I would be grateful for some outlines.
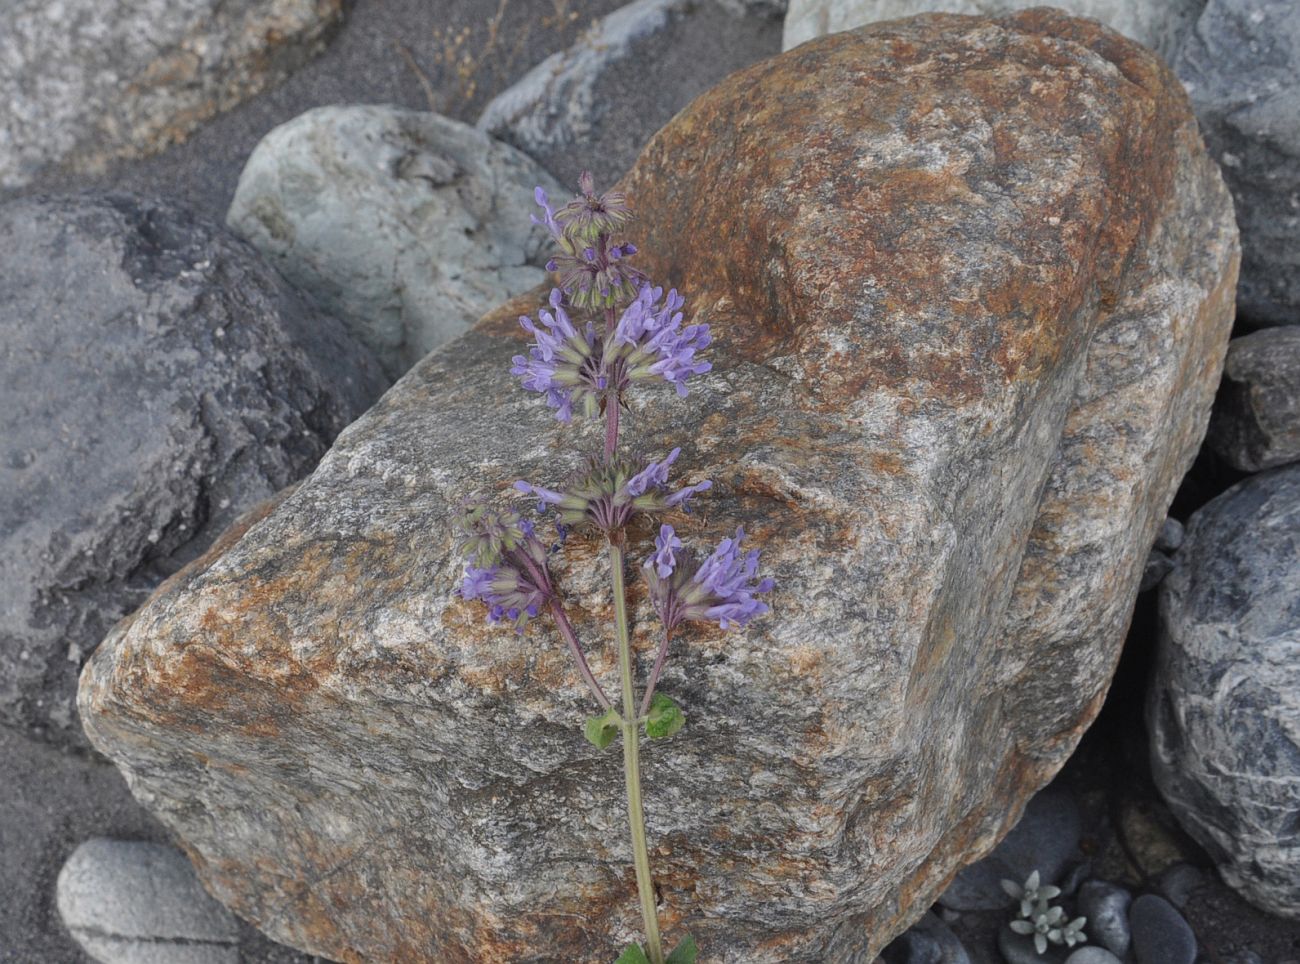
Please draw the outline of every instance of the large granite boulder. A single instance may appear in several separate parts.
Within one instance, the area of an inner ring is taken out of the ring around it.
[[[1243,250],[1238,306],[1245,322],[1258,326],[1300,323],[1300,13],[1294,0],[1209,0],[1172,63],[1187,88],[1211,154],[1219,161],[1235,202]]]
[[[1232,341],[1226,357],[1224,375],[1213,412],[1206,443],[1232,467],[1243,471],[1254,472],[1300,460],[1300,326],[1285,326],[1261,330]]]
[[[521,152],[465,124],[434,114],[384,106],[318,107],[270,131],[245,164],[227,219],[229,225],[259,248],[288,278],[310,292],[379,355],[390,375],[399,376],[429,350],[459,335],[496,303],[539,284],[544,277],[546,231],[517,216],[517,199],[542,184],[555,196],[562,192],[551,176]]]
[[[1004,14],[1015,10],[1044,5],[1040,0],[790,0],[784,26],[783,49],[790,49],[813,38],[875,22],[910,16],[929,11],[991,15]],[[1153,49],[1167,59],[1173,56],[1192,27],[1207,0],[1055,0],[1051,5],[1075,15],[1095,18],[1127,36]]]
[[[0,101],[6,106],[0,122],[0,191],[14,188],[55,171],[100,172],[114,159],[152,153],[184,137],[213,115],[274,84],[320,49],[343,14],[343,0],[134,0],[128,3],[93,0],[6,0],[0,34]]]
[[[644,754],[651,847],[666,932],[691,929],[711,962],[867,961],[930,905],[961,865],[987,853],[1064,761],[1103,701],[1149,548],[1204,432],[1232,316],[1237,254],[1231,204],[1177,81],[1155,56],[1098,25],[1042,9],[999,20],[929,16],[831,36],[736,74],[682,112],[652,140],[624,184],[642,215],[634,236],[654,277],[680,285],[696,320],[714,325],[713,369],[687,399],[637,397],[626,421],[650,453],[680,443],[682,467],[716,481],[702,512],[673,520],[702,541],[744,524],[778,581],[773,613],[741,633],[695,632],[682,639],[663,685],[691,714],[687,730]],[[120,764],[138,797],[175,830],[215,895],[280,939],[344,961],[608,961],[639,926],[617,755],[594,751],[578,730],[590,706],[558,638],[539,624],[522,637],[485,625],[481,608],[454,595],[460,568],[448,516],[468,492],[506,492],[516,478],[558,479],[579,461],[574,437],[509,376],[520,312],[540,303],[541,291],[503,306],[460,339],[428,356],[338,441],[314,474],[231,547],[196,563],[108,638],[83,674],[80,709],[95,743]],[[597,542],[575,534],[556,568],[602,678],[615,672]],[[655,643],[646,600],[634,598],[635,642],[642,654]]]
[[[80,666],[112,625],[145,600],[161,580],[192,560],[244,510],[310,471],[339,431],[363,411],[384,387],[377,361],[335,321],[308,306],[256,252],[224,230],[168,203],[114,196],[18,199],[0,210],[0,445],[0,721],[57,742],[84,745],[73,704]]]
[[[1249,478],[1202,508],[1192,518],[1174,570],[1161,585],[1161,637],[1148,705],[1152,765],[1157,785],[1184,829],[1207,849],[1227,883],[1256,905],[1276,915],[1300,918],[1300,696],[1300,466],[1289,466]]]

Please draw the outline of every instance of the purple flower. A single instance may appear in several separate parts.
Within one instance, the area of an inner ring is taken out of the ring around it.
[[[557,241],[563,241],[563,230],[555,216],[555,210],[550,206],[547,193],[541,186],[537,186],[534,193],[535,203],[544,210],[544,218],[540,218],[535,214],[529,215],[532,223],[546,228]]]
[[[742,551],[743,527],[738,527],[735,537],[724,539],[703,563],[696,567],[692,555],[683,552],[680,565],[671,549],[681,547],[671,526],[663,525],[656,541],[657,551],[644,566],[652,601],[668,632],[684,620],[716,620],[722,629],[745,626],[752,619],[769,611],[768,605],[754,598],[774,589],[774,581],[768,577],[756,582],[759,550]]]
[[[709,362],[696,360],[696,354],[712,343],[708,325],[691,325],[681,328],[683,299],[674,288],[663,298],[663,289],[644,285],[633,303],[624,310],[615,327],[611,345],[606,347],[606,367],[616,372],[619,389],[638,381],[650,381],[662,378],[675,386],[681,397],[688,395],[686,379],[694,374],[702,374],[712,369]]]
[[[538,312],[539,325],[527,316],[520,316],[519,324],[535,338],[527,357],[520,355],[513,356],[511,372],[518,377],[525,389],[542,393],[560,421],[570,421],[575,400],[581,400],[590,414],[595,412],[598,393],[602,390],[594,327],[589,324],[581,331],[574,326],[564,306],[562,291],[553,288],[550,299],[551,311],[543,310]]]
[[[549,489],[521,480],[513,484],[520,493],[536,496],[539,500],[539,508],[554,507],[564,525],[591,524],[606,532],[623,527],[637,512],[656,513],[677,506],[685,507],[689,497],[711,488],[711,481],[706,480],[669,492],[668,470],[681,450],[676,447],[666,458],[657,462],[618,456],[608,462],[593,458],[561,489]]]
[[[493,623],[506,619],[513,621],[518,632],[522,633],[528,619],[537,616],[555,595],[546,565],[549,549],[539,540],[532,524],[511,511],[493,511],[482,505],[470,504],[462,507],[456,522],[462,552],[466,557],[466,567],[458,593],[466,600],[483,600],[488,606],[488,620]]]

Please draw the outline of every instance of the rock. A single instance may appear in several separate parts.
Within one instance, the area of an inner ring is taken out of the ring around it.
[[[998,950],[1006,964],[1064,964],[1068,952],[1063,946],[1049,944],[1045,953],[1039,954],[1031,937],[1015,933],[1009,926],[1003,926],[998,932]]]
[[[86,952],[102,964],[239,964],[239,926],[234,916],[204,891],[185,856],[173,847],[149,842],[130,842],[96,838],[81,844],[64,865],[57,882],[57,907],[66,927]]]
[[[1077,915],[1088,918],[1085,930],[1089,940],[1113,953],[1118,958],[1125,958],[1132,939],[1127,915],[1133,896],[1122,887],[1103,881],[1094,880],[1083,883],[1078,895]]]
[[[1166,869],[1160,876],[1156,885],[1161,895],[1167,899],[1175,908],[1184,909],[1194,893],[1206,884],[1206,877],[1200,870],[1186,863],[1177,863]]]
[[[814,38],[875,22],[891,20],[931,11],[969,14],[998,15],[1039,5],[1038,0],[791,0],[784,24],[783,49],[788,50]],[[1166,59],[1171,58],[1193,26],[1206,0],[1056,0],[1053,5],[1077,16],[1097,19],[1123,34],[1153,49]]]
[[[0,40],[0,88],[7,107],[0,133],[0,191],[17,188],[39,176],[61,169],[84,173],[100,173],[112,160],[151,154],[187,136],[206,119],[275,84],[323,47],[332,26],[342,20],[343,0],[138,0],[128,4],[81,0],[8,0]]]
[[[1012,902],[1000,884],[1004,878],[1021,884],[1037,869],[1042,884],[1059,884],[1070,860],[1076,856],[1081,827],[1081,819],[1076,801],[1067,791],[1050,788],[1036,795],[1025,808],[1024,815],[1014,828],[987,857],[963,869],[938,899],[943,906],[958,911],[994,910],[1011,906]]]
[[[1300,460],[1300,326],[1265,329],[1230,342],[1223,379],[1212,415],[1207,437],[1208,446],[1233,467],[1246,472],[1255,472]]]
[[[1185,539],[1185,528],[1181,522],[1173,517],[1169,517],[1163,522],[1155,542],[1155,548],[1164,552],[1176,552],[1182,545]],[[1228,349],[1231,354],[1231,342]]]
[[[1235,251],[1231,206],[1176,80],[1153,55],[1097,25],[1042,9],[999,20],[931,17],[838,34],[731,76],[657,134],[624,184],[637,207],[641,267],[685,292],[694,321],[714,325],[713,369],[681,404],[665,393],[633,398],[629,442],[655,453],[682,443],[682,478],[713,478],[706,511],[673,521],[701,544],[742,522],[778,583],[774,613],[739,634],[693,633],[676,648],[663,684],[692,720],[670,744],[645,751],[648,823],[665,932],[690,929],[711,962],[866,961],[926,910],[960,865],[988,853],[1067,758],[1100,706],[1123,641],[1145,556],[1204,431],[1231,322]],[[541,291],[508,303],[423,361],[338,441],[312,477],[228,550],[185,571],[101,646],[83,676],[80,708],[89,733],[181,840],[215,895],[280,939],[339,960],[610,959],[640,925],[625,839],[620,762],[581,739],[586,693],[546,623],[520,637],[485,625],[481,608],[454,596],[461,570],[448,518],[468,492],[505,493],[514,479],[558,479],[578,462],[574,436],[508,374],[521,344],[517,315],[542,303]],[[576,532],[556,562],[583,640],[605,639],[605,572],[596,538]],[[639,652],[655,644],[644,598],[633,601]],[[610,649],[596,645],[593,670],[608,681]]]
[[[7,253],[0,268],[0,568],[0,721],[57,742],[85,745],[75,718],[75,686],[80,667],[110,626],[140,604],[160,581],[200,554],[244,509],[308,473],[340,429],[361,413],[382,388],[378,364],[331,319],[309,308],[254,251],[219,228],[168,204],[119,196],[20,199],[0,206],[0,244]]]
[[[1083,946],[1074,950],[1066,960],[1064,964],[1122,964],[1122,959],[1104,948],[1095,946]]]
[[[927,913],[880,953],[885,964],[971,964],[970,958],[960,941],[947,924],[933,913]]]
[[[1296,858],[1300,835],[1294,816],[1300,808],[1300,665],[1294,657],[1300,638],[1300,558],[1300,466],[1290,466],[1250,477],[1193,514],[1177,566],[1161,586],[1161,629],[1147,709],[1153,772],[1158,788],[1183,828],[1208,851],[1225,880],[1246,899],[1272,914],[1300,918],[1300,879]]]
[[[1194,934],[1184,918],[1164,898],[1151,894],[1143,894],[1134,901],[1130,913],[1133,947],[1138,964],[1194,964],[1197,953],[1197,942]]]
[[[783,18],[786,14],[789,0],[714,0],[712,1],[737,16],[757,16],[772,19]]]
[[[692,99],[734,71],[780,51],[781,22],[765,17],[736,17],[715,0],[635,0],[598,21],[572,48],[553,54],[483,108],[477,127],[514,145],[542,163],[571,189],[583,168],[592,170],[602,185],[624,175],[651,136]],[[747,8],[774,6],[764,0],[737,0]]]
[[[1244,322],[1259,325],[1296,324],[1300,319],[1300,209],[1295,202],[1300,190],[1300,23],[1293,0],[1208,0],[1194,29],[1171,62],[1190,94],[1209,151],[1220,163],[1233,196],[1244,249],[1237,305]]]
[[[541,283],[548,254],[540,254],[547,233],[529,223],[527,203],[536,185],[560,196],[560,186],[528,157],[467,125],[441,116],[383,106],[318,107],[274,129],[262,140],[243,169],[227,223],[259,248],[287,277],[312,294],[378,354],[390,375],[399,376],[431,349],[459,335],[496,303]]]

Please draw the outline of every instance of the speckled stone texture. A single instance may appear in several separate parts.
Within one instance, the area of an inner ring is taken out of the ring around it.
[[[74,705],[79,669],[112,625],[145,601],[158,584],[204,551],[242,512],[309,472],[342,428],[362,413],[386,385],[377,362],[336,320],[309,306],[253,249],[222,228],[171,203],[120,195],[27,198],[0,205],[0,429],[0,721],[52,742],[85,747]]]
[[[652,140],[624,184],[644,215],[635,233],[647,269],[684,289],[696,320],[715,326],[714,369],[684,403],[665,391],[633,399],[630,437],[653,454],[680,443],[682,477],[716,480],[698,514],[673,519],[691,539],[713,540],[743,521],[778,582],[773,613],[741,633],[696,630],[682,637],[662,684],[691,714],[686,731],[644,753],[651,846],[667,934],[690,928],[710,962],[865,962],[925,911],[960,866],[988,851],[1066,758],[1100,705],[1122,642],[1147,551],[1203,434],[1232,318],[1237,251],[1229,197],[1201,148],[1182,88],[1153,55],[1095,24],[1040,10],[997,20],[940,15],[823,38],[735,75],[695,102]],[[523,637],[485,625],[481,606],[460,601],[448,511],[471,490],[504,495],[513,479],[557,480],[578,461],[573,437],[509,377],[508,360],[522,345],[515,317],[541,300],[513,300],[425,360],[338,441],[314,475],[230,548],[198,562],[106,640],[83,675],[80,709],[95,742],[121,766],[138,796],[177,832],[213,893],[278,938],[341,960],[608,962],[639,927],[617,754],[595,752],[578,731],[589,704],[557,637],[540,624]],[[573,536],[557,569],[602,679],[614,673],[602,549],[593,538]],[[655,640],[645,599],[634,592],[635,642],[644,657]],[[632,558],[644,556],[650,529],[633,533]]]
[[[1230,465],[1242,471],[1254,472],[1300,460],[1300,325],[1265,329],[1231,341],[1226,358],[1224,375],[1209,426],[1207,444]]]
[[[4,27],[0,32],[0,99],[6,106],[0,122],[0,192],[55,171],[100,172],[114,159],[152,153],[185,137],[207,119],[280,80],[320,49],[343,14],[343,0],[133,0],[129,3],[94,0],[7,0],[3,7]]]
[[[1288,466],[1248,478],[1194,514],[1174,569],[1161,587],[1161,636],[1148,705],[1152,768],[1158,787],[1183,827],[1210,852],[1224,880],[1248,900],[1273,914],[1300,919],[1300,707],[1300,466]]]

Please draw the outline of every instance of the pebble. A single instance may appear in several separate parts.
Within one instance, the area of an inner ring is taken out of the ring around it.
[[[1122,959],[1104,948],[1095,946],[1086,946],[1074,950],[1066,960],[1064,964],[1122,964]]]
[[[1085,930],[1090,940],[1121,958],[1127,954],[1131,941],[1128,913],[1132,900],[1132,895],[1122,887],[1103,881],[1093,880],[1082,884],[1078,896],[1078,915],[1088,918]]]
[[[882,951],[881,958],[885,964],[971,964],[970,956],[957,937],[944,921],[933,913],[928,913]]]
[[[1194,964],[1197,954],[1197,941],[1188,923],[1170,903],[1160,896],[1146,893],[1135,900],[1130,912],[1133,946],[1138,964]]]

